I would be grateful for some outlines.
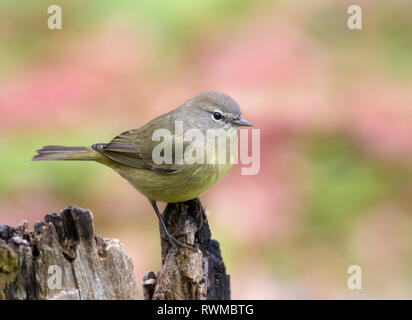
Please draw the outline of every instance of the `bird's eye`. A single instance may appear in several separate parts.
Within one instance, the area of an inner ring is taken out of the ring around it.
[[[214,111],[212,115],[212,118],[216,121],[220,121],[222,118],[222,114],[220,112],[216,111]]]

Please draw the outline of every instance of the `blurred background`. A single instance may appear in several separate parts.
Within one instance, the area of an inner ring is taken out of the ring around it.
[[[34,163],[29,161],[36,149],[48,144],[85,145],[107,141],[125,130],[139,127],[154,117],[175,107],[199,92],[212,90],[225,92],[239,102],[246,118],[261,130],[261,169],[257,176],[241,176],[239,166],[220,184],[202,196],[214,238],[219,241],[232,285],[232,299],[337,298],[412,298],[412,98],[412,1],[406,1],[261,1],[232,0],[172,1],[148,0],[133,1],[82,0],[60,1],[1,0],[0,9],[0,223],[15,225],[25,218],[31,227],[46,214],[58,211],[73,204],[93,210],[97,234],[120,239],[133,261],[138,283],[146,271],[160,269],[160,247],[157,220],[148,201],[114,172],[98,164],[81,162]],[[63,30],[49,30],[47,7],[53,4],[61,5],[63,15]],[[362,9],[362,30],[349,30],[347,7],[357,3]],[[362,290],[349,290],[347,269],[351,264],[362,267]]]

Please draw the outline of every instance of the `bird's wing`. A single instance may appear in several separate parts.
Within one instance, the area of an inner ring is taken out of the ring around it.
[[[94,148],[105,155],[112,160],[118,163],[132,167],[149,170],[163,174],[172,173],[178,170],[181,166],[175,163],[175,142],[181,138],[172,135],[171,146],[173,163],[171,164],[164,163],[160,164],[156,164],[153,159],[152,154],[153,148],[161,141],[153,141],[152,136],[153,132],[150,123],[141,128],[127,131],[114,138],[109,144],[99,144],[94,146]],[[185,150],[185,146],[188,143],[184,143],[183,150]]]

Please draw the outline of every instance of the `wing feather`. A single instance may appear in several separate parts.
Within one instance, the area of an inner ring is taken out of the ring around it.
[[[100,152],[115,162],[128,166],[141,169],[150,170],[162,174],[172,173],[178,170],[181,165],[173,164],[155,164],[152,158],[152,149],[160,142],[152,140],[153,131],[157,128],[162,127],[170,127],[170,122],[171,118],[168,113],[156,119],[159,120],[154,123],[153,120],[141,128],[127,131],[114,138],[110,143],[104,144],[98,144],[91,146],[96,150]],[[172,139],[173,143],[172,150],[174,160],[175,156],[174,151],[175,151],[174,144],[175,139]]]

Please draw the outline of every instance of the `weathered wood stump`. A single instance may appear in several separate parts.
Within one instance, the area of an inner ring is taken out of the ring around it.
[[[33,233],[27,231],[27,222],[23,222],[16,228],[5,225],[0,226],[0,299],[138,299],[138,289],[134,274],[131,259],[126,255],[120,242],[115,239],[106,239],[94,234],[93,217],[91,212],[77,207],[70,207],[58,213],[46,215],[44,222],[36,222]]]
[[[0,225],[0,299],[138,299],[138,291],[131,260],[125,253],[119,240],[103,238],[94,234],[93,217],[90,211],[73,206],[65,209],[59,213],[46,215],[44,222],[36,222],[33,233],[28,231],[27,221],[14,228],[7,225]],[[218,242],[212,239],[205,212],[199,200],[195,199],[184,203],[168,204],[163,216],[168,229],[173,236],[181,241],[193,246],[195,250],[184,248],[176,249],[170,245],[161,228],[162,267],[156,276],[154,272],[148,272],[143,278],[143,292],[146,299],[230,299],[230,282],[222,259]]]
[[[161,299],[184,300],[190,299],[203,300],[230,300],[230,277],[226,273],[225,265],[221,256],[219,243],[211,238],[211,234],[205,212],[198,198],[184,203],[172,203],[168,204],[163,214],[163,218],[170,233],[177,239],[194,247],[196,251],[183,247],[178,250],[171,246],[161,227],[160,228],[162,255],[162,267],[157,276],[151,270],[144,276],[143,284],[145,299],[152,299],[157,300]]]

